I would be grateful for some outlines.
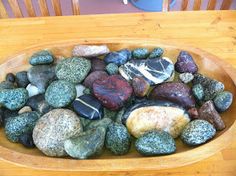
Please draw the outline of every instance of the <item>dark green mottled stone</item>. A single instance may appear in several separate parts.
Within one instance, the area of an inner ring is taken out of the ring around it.
[[[106,70],[110,76],[111,75],[118,74],[119,70],[118,66],[117,65],[113,63],[109,63],[106,67]]]
[[[8,120],[8,119],[12,118],[16,116],[18,116],[18,110],[15,110],[13,111],[3,107],[1,107],[3,112],[3,126],[5,126],[5,125]]]
[[[195,98],[199,101],[203,100],[204,96],[204,89],[202,85],[200,84],[195,84],[194,86],[193,84],[192,91],[192,92]]]
[[[212,138],[213,138],[216,132],[216,130],[213,125],[208,122],[204,120],[195,120],[193,121],[192,121],[188,124],[185,127],[182,132],[181,136],[181,140],[186,144],[192,146],[198,145],[202,144],[206,142]]]
[[[22,88],[17,88],[15,89],[4,89],[0,90],[0,103],[5,107],[11,110],[17,110],[23,107],[27,101],[28,97],[28,91],[26,89]]]
[[[63,79],[69,81],[73,83],[79,83],[83,81],[89,72],[91,68],[91,64],[90,60],[84,59],[86,58],[73,57],[72,58],[68,58],[61,61],[57,64],[56,69],[56,74],[59,79]]]
[[[92,129],[99,127],[103,127],[103,128],[107,129],[108,125],[112,123],[112,120],[109,118],[104,118],[100,120],[94,120],[89,123],[86,127],[85,129],[87,130]]]
[[[162,48],[158,47],[156,48],[154,48],[151,52],[149,56],[149,58],[157,58],[162,56],[164,52],[164,50]]]
[[[17,72],[15,76],[16,78],[16,82],[19,88],[20,87],[25,88],[29,83],[29,81],[27,75],[27,71],[19,71],[21,72]]]
[[[74,158],[80,159],[84,159],[99,155],[101,154],[103,149],[106,131],[105,128],[101,127],[97,127],[96,129],[92,129],[82,133],[75,137],[73,137],[65,141],[64,146],[65,150],[67,154]]]
[[[29,63],[34,66],[37,65],[49,64],[53,63],[54,59],[54,58],[51,52],[46,50],[41,50],[43,51],[40,51],[36,53],[33,54],[30,58]]]
[[[91,90],[89,88],[85,88],[83,91],[84,94],[91,94]]]
[[[2,81],[0,84],[0,89],[11,89],[15,88],[14,83],[7,81]]]
[[[141,154],[145,156],[152,156],[169,154],[174,153],[176,150],[176,145],[174,140],[170,134],[164,131],[151,131],[146,133],[139,138],[137,140],[135,143],[136,150]]]
[[[80,118],[80,121],[82,125],[83,129],[87,129],[86,128],[93,120],[88,119],[84,118]]]
[[[18,142],[20,136],[25,133],[32,133],[34,127],[36,123],[39,118],[39,114],[37,112],[31,111],[33,112],[28,112],[21,114],[18,116],[11,118],[8,119],[5,126],[5,133],[8,139],[13,142]]]
[[[216,109],[219,112],[223,112],[227,110],[229,108],[233,101],[233,95],[232,93],[227,91],[223,91],[223,92],[217,94],[214,99],[213,101]]]
[[[148,49],[144,48],[137,48],[133,50],[132,55],[134,58],[139,59],[144,59],[148,57],[149,56],[149,52]]]
[[[122,108],[117,114],[115,121],[117,123],[123,124],[122,123],[122,118],[126,110],[126,108]]]
[[[116,116],[118,112],[117,111],[113,111],[106,108],[104,108],[104,118],[111,118],[109,119],[115,120],[116,118]]]
[[[51,83],[48,87],[45,94],[45,98],[46,100],[49,104],[50,105],[56,108],[68,106],[76,97],[76,89],[74,85],[70,82],[63,80],[59,80]]]
[[[131,145],[131,137],[128,131],[124,125],[116,123],[112,123],[108,126],[107,131],[105,143],[106,148],[112,152],[113,154],[118,155],[123,155],[129,152]]]

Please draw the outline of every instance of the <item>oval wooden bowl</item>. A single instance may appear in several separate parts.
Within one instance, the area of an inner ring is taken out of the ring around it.
[[[222,131],[217,133],[214,139],[205,144],[198,147],[192,148],[185,145],[177,138],[177,150],[175,154],[163,156],[151,157],[143,157],[136,152],[133,147],[127,155],[121,156],[114,156],[106,150],[100,157],[95,159],[83,160],[77,160],[70,158],[54,158],[45,156],[38,149],[28,149],[19,144],[9,142],[6,138],[3,129],[0,129],[0,159],[17,164],[22,166],[39,169],[69,171],[126,171],[149,170],[153,170],[164,169],[183,166],[189,164],[199,161],[212,155],[229,145],[235,136],[236,126],[236,102],[235,100],[228,111],[223,113],[222,117],[227,127]],[[65,41],[56,43],[46,44],[29,48],[9,58],[1,59],[0,72],[0,77],[3,81],[6,73],[11,72],[16,72],[21,70],[25,70],[29,68],[28,59],[31,54],[42,49],[50,49],[56,57],[60,58],[62,56],[67,57],[71,55],[71,51],[74,45],[79,44],[107,44],[111,50],[118,50],[124,48],[132,49],[138,47],[146,47],[151,49],[157,46],[163,47],[165,51],[164,55],[175,61],[180,50],[185,50],[190,52],[195,60],[199,67],[199,72],[221,81],[225,84],[226,89],[236,95],[236,89],[235,85],[236,81],[236,72],[230,65],[222,61],[217,57],[198,49],[177,44],[171,44],[162,41],[146,39],[112,39],[93,39],[69,41]]]

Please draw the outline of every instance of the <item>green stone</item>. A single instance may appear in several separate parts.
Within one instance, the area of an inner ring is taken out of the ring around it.
[[[0,84],[0,89],[11,89],[15,88],[14,83],[7,81],[2,81]]]
[[[91,68],[91,62],[88,60],[84,58],[76,57],[71,57],[73,58],[69,58],[62,60],[57,64],[56,69],[56,76],[60,79],[66,80],[75,84],[82,82],[85,78],[89,72]]]
[[[0,103],[5,107],[11,110],[17,110],[23,107],[27,101],[28,97],[28,91],[24,88],[17,88],[15,89],[0,89]]]
[[[106,70],[110,76],[111,75],[118,74],[119,70],[118,66],[117,65],[113,63],[109,63],[106,67]]]
[[[83,91],[84,94],[91,94],[91,90],[89,88],[85,88]]]
[[[103,128],[107,129],[108,125],[112,123],[112,120],[109,118],[104,118],[100,120],[91,120],[91,122],[87,125],[85,129],[87,130],[92,129],[99,127],[103,127]]]
[[[107,130],[105,144],[106,148],[112,152],[113,154],[118,155],[123,155],[129,152],[131,145],[131,137],[128,131],[124,125],[116,123],[112,123],[108,126]]]
[[[227,91],[223,91],[223,92],[218,93],[214,99],[213,100],[215,107],[216,108],[218,112],[223,112],[227,110],[229,108],[233,101],[233,95],[232,93]]]
[[[101,154],[103,149],[106,131],[105,128],[101,127],[97,127],[99,128],[89,130],[85,132],[79,134],[78,136],[74,137],[71,138],[65,141],[64,146],[65,150],[67,154],[74,158],[81,159],[86,159],[91,157],[96,156]]]
[[[125,112],[126,108],[123,108],[119,111],[118,111],[115,122],[122,124],[122,118]]]
[[[149,56],[149,58],[157,58],[162,56],[164,52],[164,50],[162,48],[158,47],[156,48],[154,48],[151,52]]]
[[[53,63],[54,59],[54,58],[51,52],[46,50],[41,50],[43,51],[40,51],[36,53],[35,53],[30,57],[29,62],[30,64],[34,66],[36,65],[49,64]]]
[[[145,156],[149,156],[164,155],[174,153],[176,150],[176,145],[174,140],[170,134],[164,131],[150,131],[146,133],[144,133],[140,138],[139,137],[135,143],[136,150],[141,154]]]
[[[149,52],[148,49],[144,48],[137,48],[133,50],[132,55],[134,58],[139,59],[144,59],[148,57],[149,56]]]
[[[13,142],[18,142],[19,138],[22,134],[28,133],[32,133],[34,127],[36,123],[39,118],[39,114],[37,112],[33,111],[31,112],[26,112],[14,117],[8,119],[5,126],[5,133],[8,139]]]
[[[195,98],[199,101],[203,100],[204,96],[204,89],[202,85],[200,84],[195,84],[192,88],[192,92]]]
[[[111,118],[109,119],[115,120],[116,118],[116,116],[118,112],[117,111],[113,111],[106,108],[104,108],[104,118]]]
[[[63,80],[59,80],[51,83],[48,87],[45,94],[45,99],[48,103],[50,105],[56,108],[65,107],[69,105],[76,97],[76,90],[75,85],[70,82]]]

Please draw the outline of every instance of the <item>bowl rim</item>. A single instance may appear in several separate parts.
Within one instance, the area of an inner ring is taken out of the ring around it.
[[[151,157],[130,158],[94,159],[80,160],[61,158],[56,158],[41,156],[37,156],[21,153],[7,148],[0,145],[0,160],[15,164],[16,165],[35,169],[65,171],[121,171],[154,170],[169,169],[183,166],[191,164],[207,158],[213,155],[229,145],[233,140],[236,135],[236,119],[231,127],[221,135],[206,144],[187,151],[170,155]],[[32,45],[17,53],[3,59],[3,62],[13,58],[26,52],[32,51],[36,51],[42,48],[73,45],[80,44],[108,44],[117,43],[153,45],[158,44],[158,46],[189,51],[214,61],[219,66],[229,75],[233,82],[236,89],[236,71],[230,64],[207,52],[195,47],[191,47],[191,45],[181,44],[172,41],[144,38],[88,38],[82,39],[64,40],[60,40],[60,41],[43,43],[39,45]]]

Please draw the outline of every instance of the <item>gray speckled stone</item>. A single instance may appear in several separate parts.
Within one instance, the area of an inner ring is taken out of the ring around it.
[[[79,117],[72,111],[67,109],[55,109],[51,111],[42,116],[37,122],[33,131],[33,138],[34,142],[38,149],[42,151],[45,154],[49,156],[65,156],[67,155],[64,149],[64,141],[69,138],[82,132],[82,128]]]
[[[192,73],[181,73],[179,76],[179,78],[182,82],[186,84],[192,81],[194,77]]]
[[[109,75],[118,74],[119,70],[119,68],[116,64],[112,63],[109,63],[106,67],[106,71],[107,71]]]
[[[40,93],[44,93],[48,85],[56,78],[55,73],[55,67],[50,65],[36,65],[38,66],[34,66],[29,69],[27,75],[30,82],[38,88]]]
[[[149,52],[148,49],[144,48],[137,48],[132,51],[132,56],[137,59],[144,59],[148,57],[149,56]]]
[[[176,150],[176,145],[174,140],[169,133],[168,133],[164,131],[151,131],[146,133],[139,138],[137,140],[135,143],[136,150],[141,154],[145,156],[149,156],[162,155],[174,153]]]
[[[36,112],[25,112],[27,113],[23,113],[18,116],[11,118],[8,119],[5,126],[5,133],[8,139],[13,142],[18,142],[20,136],[25,133],[32,133],[32,132],[37,120],[39,119],[39,114]]]
[[[164,50],[162,48],[158,47],[156,48],[154,48],[151,52],[149,56],[149,58],[157,58],[162,56],[164,52]]]
[[[108,126],[107,131],[105,143],[106,148],[112,152],[113,154],[118,155],[123,155],[129,152],[131,145],[131,137],[128,131],[124,125],[116,123],[112,123]]]
[[[204,89],[202,85],[200,84],[195,84],[194,86],[193,84],[192,91],[192,92],[197,101],[199,101],[203,100],[204,96]]]
[[[83,81],[89,72],[91,68],[91,61],[84,58],[74,57],[71,58],[65,59],[58,63],[56,67],[56,74],[59,79],[63,79],[71,82],[77,84],[75,83],[79,83]]]
[[[101,127],[97,127],[96,129],[92,129],[82,133],[77,136],[71,138],[65,141],[64,145],[66,153],[69,155],[74,158],[80,159],[84,159],[88,158],[101,154],[103,149],[106,131],[105,128]]]
[[[16,78],[16,82],[19,88],[20,87],[25,88],[29,83],[29,81],[27,75],[27,71],[19,71],[21,72],[17,72],[15,76]]]
[[[227,91],[224,91],[220,93],[216,95],[216,96],[213,100],[215,107],[218,112],[223,112],[227,110],[229,108],[233,101],[233,95],[232,93]]]
[[[35,53],[30,57],[29,62],[29,63],[34,66],[37,65],[49,64],[53,63],[54,59],[54,58],[51,52],[46,50],[41,50],[43,51],[40,51],[36,53]]]
[[[50,105],[56,108],[63,107],[64,107],[70,104],[76,97],[76,89],[74,85],[70,82],[63,80],[59,80],[51,83],[48,87],[45,94],[45,98],[46,100],[49,104]]]
[[[2,81],[0,84],[0,89],[11,89],[15,88],[14,83],[7,81]]]
[[[106,129],[107,129],[108,125],[112,123],[112,120],[109,118],[104,118],[100,120],[94,120],[89,123],[86,127],[86,130],[91,129],[97,128],[98,127],[102,127]]]
[[[4,89],[0,90],[0,103],[5,107],[11,110],[17,110],[23,107],[25,104],[28,98],[28,93],[26,89],[22,88],[17,88],[15,89]]]
[[[193,121],[192,121],[188,124],[185,127],[182,132],[181,136],[181,140],[188,145],[193,146],[202,144],[206,142],[212,138],[213,138],[216,132],[216,130],[213,126],[213,125],[208,122],[204,120],[195,120]]]

